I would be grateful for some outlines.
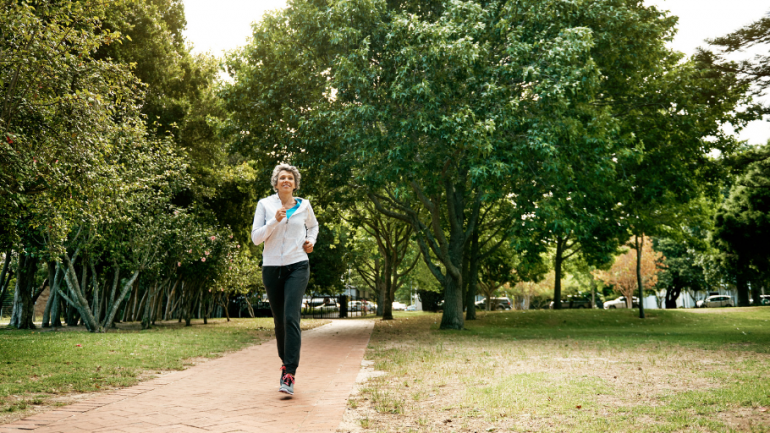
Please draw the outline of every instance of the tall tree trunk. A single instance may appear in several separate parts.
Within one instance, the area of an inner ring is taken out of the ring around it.
[[[463,282],[467,286],[466,299],[466,315],[465,320],[476,320],[475,297],[476,299],[478,285],[479,257],[480,252],[478,228],[473,230],[470,245],[469,267],[467,276],[468,280]]]
[[[224,310],[227,320],[227,322],[231,322],[230,317],[228,309],[229,299],[229,295],[227,295],[220,297],[219,300],[221,306]]]
[[[100,323],[101,307],[100,303],[101,299],[98,281],[98,277],[96,271],[93,259],[93,256],[89,256],[89,260],[91,272],[93,291],[92,309],[92,313],[97,323]]]
[[[750,305],[749,298],[749,290],[747,274],[747,266],[743,266],[739,265],[738,271],[736,275],[736,286],[738,294],[738,307],[747,307]]]
[[[639,291],[639,316],[641,319],[645,319],[644,305],[643,282],[641,272],[642,257],[642,253],[644,241],[644,236],[642,233],[640,243],[640,236],[638,235],[635,236],[635,240],[637,253],[637,264],[636,269],[637,279]]]
[[[16,293],[14,299],[14,313],[11,320],[10,325],[19,329],[34,329],[36,328],[33,322],[34,308],[34,303],[33,299],[34,291],[34,278],[39,260],[37,257],[24,255],[23,263],[20,256],[19,270],[17,273],[17,278]]]
[[[163,315],[163,320],[169,320],[169,314],[173,299],[178,285],[181,280],[177,279],[174,285],[171,289],[167,299],[165,311]]]
[[[751,288],[751,294],[754,306],[758,306],[761,305],[761,289],[760,284],[758,284],[755,280],[750,282]]]
[[[682,287],[676,286],[666,289],[665,302],[665,309],[677,309],[677,300],[682,292]]]
[[[140,316],[143,306],[144,306],[148,296],[149,291],[150,293],[150,289],[151,288],[147,287],[144,292],[138,304],[135,304],[135,308],[132,312],[132,316],[131,321],[137,321],[137,320]]]
[[[392,280],[394,275],[393,264],[393,258],[388,255],[391,252],[385,251],[383,262],[382,289],[381,289],[383,301],[382,320],[393,320],[393,305],[392,307],[393,300],[391,295],[393,282]]]
[[[129,279],[124,285],[118,297],[113,302],[108,314],[106,316],[102,326],[104,330],[105,329],[112,324],[117,313],[119,309],[121,302],[129,292],[134,285],[140,272],[139,270],[136,270]]]
[[[463,309],[466,313],[466,317],[465,320],[467,320],[467,314],[469,302],[468,301],[468,289],[470,278],[469,279],[470,267],[471,255],[470,251],[471,247],[471,241],[466,244],[465,250],[463,255],[462,272],[462,279],[463,283],[462,288],[462,295]]]
[[[4,264],[1,272],[0,273],[0,306],[1,306],[6,296],[7,292],[7,286],[13,273],[11,269],[11,266],[13,250],[9,249],[5,254]]]
[[[556,250],[554,259],[554,309],[559,311],[562,307],[561,302],[561,281],[564,247],[565,241],[561,236],[557,235],[556,240]]]
[[[50,288],[50,292],[43,315],[42,322],[42,327],[46,328],[50,327],[50,313],[52,308],[56,301],[56,292],[57,288],[56,281],[58,277],[59,271],[59,266],[53,261],[48,261],[47,264],[49,276],[49,281],[51,281]]]
[[[146,297],[147,295],[147,299],[145,305],[144,311],[142,315],[141,325],[141,329],[143,330],[151,328],[151,315],[154,310],[153,308],[157,296],[158,288],[158,284],[156,281],[152,288],[148,287]]]
[[[62,311],[65,311],[63,305],[66,309],[65,301],[64,301],[59,294],[59,292],[61,289],[61,282],[60,280],[56,290],[56,298],[52,306],[51,313],[51,326],[56,328],[57,327],[62,327],[61,316]]]
[[[187,300],[184,313],[185,326],[191,326],[192,312],[194,307],[195,301],[195,296],[191,293]]]
[[[464,320],[462,308],[462,279],[447,273],[444,286],[444,307],[440,329],[454,329],[459,330],[464,328]]]
[[[83,259],[83,275],[82,277],[83,285],[78,285],[77,276],[73,264],[66,252],[63,255],[65,269],[64,280],[69,290],[69,296],[65,295],[63,291],[60,291],[61,296],[70,304],[77,309],[86,328],[91,332],[101,332],[101,328],[100,324],[96,322],[84,293],[85,284],[87,281],[86,277],[87,269],[85,257]]]

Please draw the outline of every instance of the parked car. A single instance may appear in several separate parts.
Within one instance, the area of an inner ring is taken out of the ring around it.
[[[506,297],[495,297],[490,299],[490,310],[512,310],[512,304],[510,300]],[[487,300],[485,299],[479,301],[475,303],[476,310],[486,310],[486,306]]]
[[[417,311],[416,304],[413,304],[406,307],[405,311]]]
[[[362,301],[349,301],[348,304],[348,311],[355,312],[361,311],[364,309],[364,305]]]
[[[339,311],[339,306],[333,298],[312,298],[303,302],[302,307],[306,312],[326,312]]]
[[[566,299],[562,299],[561,304],[561,308],[566,309],[586,309],[591,308],[591,299],[586,297],[578,296],[571,296]],[[549,305],[549,309],[554,309],[554,301],[551,301]],[[601,301],[597,300],[597,307],[600,307]]]
[[[405,310],[407,306],[405,304],[398,302],[393,302],[392,305],[392,310],[395,311],[403,311]]]
[[[730,296],[726,295],[712,295],[703,300],[697,301],[696,303],[696,307],[701,308],[726,307],[734,307],[735,305],[733,300]]]
[[[256,304],[252,304],[253,312],[254,310],[255,317],[273,317],[272,310],[271,310],[269,302],[265,301],[258,301]]]
[[[603,303],[603,309],[612,309],[627,308],[626,296],[622,296],[614,300],[608,301]],[[639,308],[639,302],[638,298],[634,296],[632,299],[632,308]]]
[[[760,297],[761,300],[759,305],[770,306],[770,295],[762,295]]]

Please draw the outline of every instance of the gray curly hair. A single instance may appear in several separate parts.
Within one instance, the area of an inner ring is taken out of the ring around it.
[[[288,164],[278,164],[274,169],[272,173],[271,180],[271,184],[275,192],[278,192],[277,185],[278,181],[278,177],[281,171],[287,171],[292,173],[294,177],[295,183],[295,187],[294,191],[300,190],[300,185],[301,175],[296,167]]]

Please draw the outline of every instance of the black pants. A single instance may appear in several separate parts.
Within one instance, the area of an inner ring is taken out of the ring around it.
[[[295,374],[299,363],[301,342],[300,316],[302,300],[309,280],[309,261],[304,261],[284,266],[262,266],[262,277],[267,293],[274,320],[276,337],[279,356],[286,367],[286,373]]]

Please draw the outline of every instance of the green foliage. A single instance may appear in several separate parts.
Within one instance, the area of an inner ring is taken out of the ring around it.
[[[93,53],[101,46],[120,43],[119,34],[101,30],[102,3],[88,2],[42,2],[34,7],[26,2],[10,2],[0,7],[0,33],[4,42],[2,48],[3,63],[0,67],[0,134],[2,138],[0,145],[0,219],[0,236],[5,247],[20,240],[24,233],[18,233],[13,222],[19,218],[27,218],[25,226],[43,225],[43,221],[30,215],[36,212],[31,207],[49,208],[55,199],[58,207],[69,195],[81,193],[89,184],[90,167],[96,166],[111,148],[113,137],[125,127],[129,128],[138,121],[137,82],[124,65],[96,58]]]
[[[749,281],[754,290],[753,297],[755,301],[759,298],[759,287],[766,278],[770,255],[762,246],[764,242],[770,239],[770,220],[767,215],[770,210],[770,162],[767,145],[751,153],[764,156],[746,167],[744,173],[738,177],[727,198],[722,204],[715,216],[712,236],[713,244],[719,251],[718,259],[722,267],[726,269],[728,280],[736,284],[739,294],[739,304],[745,306],[749,305],[748,288]]]
[[[699,50],[698,57],[705,62],[713,65],[719,69],[738,75],[743,82],[751,84],[755,88],[754,93],[758,95],[770,87],[770,56],[763,54],[756,55],[752,60],[745,60],[734,62],[725,60],[725,54],[735,53],[758,46],[767,46],[770,41],[770,17],[764,16],[756,21],[724,36],[718,37],[708,40],[709,44],[720,48],[721,52],[713,53],[704,49]]]

